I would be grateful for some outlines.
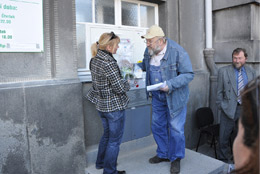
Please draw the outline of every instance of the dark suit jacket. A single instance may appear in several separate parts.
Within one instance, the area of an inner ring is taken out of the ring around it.
[[[235,114],[237,105],[237,96],[238,98],[237,91],[237,84],[235,71],[233,65],[231,65],[220,68],[218,72],[217,99],[216,103],[217,103],[219,109],[221,109],[229,118],[234,119]],[[254,79],[255,77],[255,70],[246,65],[244,65],[248,80],[248,82]]]

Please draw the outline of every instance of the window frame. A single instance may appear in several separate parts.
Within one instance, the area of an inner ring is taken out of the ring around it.
[[[122,5],[121,7],[122,2],[126,2],[133,3],[138,5],[138,26],[136,27],[141,27],[140,12],[140,6],[143,5],[151,6],[155,8],[155,24],[158,24],[159,22],[158,8],[158,4],[141,1],[135,0],[114,0],[114,4],[115,6],[114,10],[115,16],[115,23],[114,25],[118,26],[122,26],[122,15],[121,13],[122,9]],[[92,22],[90,23],[96,23],[95,18],[95,1],[97,0],[92,0]],[[128,25],[123,25],[126,26]]]
[[[115,24],[110,24],[96,23],[95,18],[95,0],[92,0],[92,22],[77,22],[76,20],[76,24],[83,24],[85,25],[86,33],[89,32],[86,26],[89,25],[98,25],[102,27],[111,27],[111,26],[123,28],[141,29],[149,29],[146,27],[141,27],[140,8],[141,5],[144,5],[154,7],[155,19],[154,23],[158,25],[159,21],[158,4],[147,2],[135,0],[114,0],[114,6],[115,20]],[[121,6],[122,2],[126,2],[133,3],[138,5],[138,26],[134,26],[122,25],[122,16],[121,12],[122,10]],[[88,63],[89,63],[91,58],[89,58],[86,54],[86,63],[85,68],[78,68],[78,75],[81,82],[90,82],[92,81],[91,76],[90,69],[89,71]],[[86,40],[85,49],[87,53],[87,46],[91,45],[90,40]]]

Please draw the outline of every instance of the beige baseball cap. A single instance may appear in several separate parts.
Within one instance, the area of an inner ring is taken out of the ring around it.
[[[164,32],[163,32],[162,28],[157,25],[152,25],[147,31],[146,35],[142,36],[141,37],[141,38],[150,39],[151,39],[157,36],[161,37],[165,36]]]

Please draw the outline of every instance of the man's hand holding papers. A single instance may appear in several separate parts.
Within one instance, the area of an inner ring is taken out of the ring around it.
[[[150,91],[154,91],[162,89],[160,88],[164,88],[168,85],[166,85],[166,81],[156,84],[147,86],[147,91],[149,92]]]

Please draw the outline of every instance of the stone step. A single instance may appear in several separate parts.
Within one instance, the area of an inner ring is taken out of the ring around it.
[[[120,152],[118,159],[118,163],[117,170],[125,170],[127,174],[170,174],[170,162],[164,162],[157,164],[151,164],[147,161],[156,154],[156,143],[146,142],[151,140],[152,136],[148,136],[150,137],[146,137],[143,146],[140,146],[143,140],[137,140],[137,142],[130,141],[122,144]],[[206,174],[210,173],[223,166],[225,164],[221,161],[217,160],[213,158],[194,151],[193,150],[185,149],[185,153],[186,153],[185,157],[181,162],[181,174]],[[94,161],[91,165],[89,162],[89,166],[86,169],[86,174],[102,174],[104,170],[97,170],[95,167]],[[133,144],[137,145],[135,148]]]

